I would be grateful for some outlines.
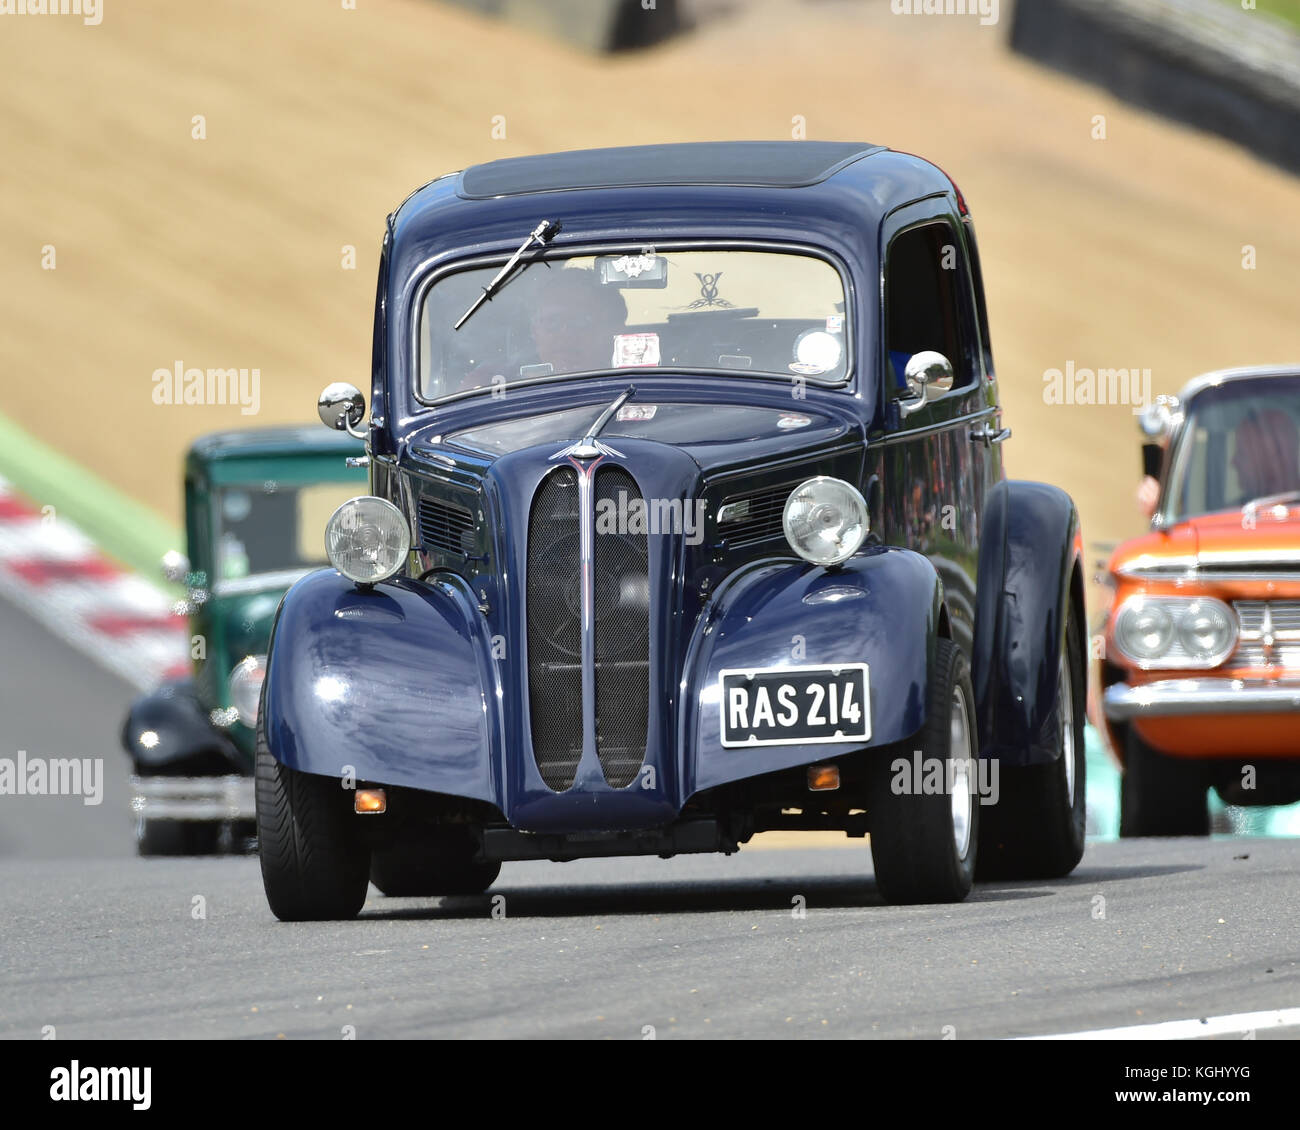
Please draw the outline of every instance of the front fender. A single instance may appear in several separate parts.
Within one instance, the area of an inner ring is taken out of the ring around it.
[[[1081,545],[1077,509],[1068,494],[1053,485],[1007,480],[991,489],[983,513],[973,670],[982,757],[997,757],[1007,766],[1049,763],[1058,754],[1055,707],[1059,677],[1059,661]]]
[[[432,585],[398,578],[365,591],[331,569],[310,573],[288,590],[277,615],[270,645],[263,707],[267,745],[276,760],[301,771],[341,778],[350,765],[357,780],[395,786],[407,786],[498,803],[499,727],[491,652],[486,626],[466,592],[450,583]]]
[[[716,594],[708,614],[698,622],[687,659],[689,695],[685,704],[681,748],[688,753],[681,770],[686,796],[727,782],[856,752],[862,744],[813,744],[727,749],[721,745],[719,674],[723,669],[745,667],[817,666],[865,662],[869,667],[870,748],[911,738],[924,724],[927,682],[943,597],[941,581],[929,560],[907,549],[876,547],[833,570],[785,561],[759,563],[735,577]]]

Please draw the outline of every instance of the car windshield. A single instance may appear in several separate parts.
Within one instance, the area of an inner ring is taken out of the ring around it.
[[[1256,379],[1236,379],[1202,390],[1185,406],[1186,418],[1175,450],[1166,495],[1166,518],[1173,522],[1205,513],[1242,507],[1248,503],[1300,491],[1300,377],[1269,377]]]
[[[832,382],[843,379],[847,371],[845,296],[840,274],[828,261],[806,254],[760,250],[700,250],[659,252],[648,248],[605,255],[524,260],[491,300],[483,303],[456,331],[453,327],[500,269],[500,263],[446,275],[428,289],[419,320],[419,392],[427,400],[539,378],[596,371],[652,369],[776,375]]]
[[[253,575],[308,568],[325,564],[324,528],[329,517],[341,503],[361,493],[358,483],[333,483],[302,485],[268,482],[251,485],[225,485],[217,491],[214,510],[217,582],[234,580]]]

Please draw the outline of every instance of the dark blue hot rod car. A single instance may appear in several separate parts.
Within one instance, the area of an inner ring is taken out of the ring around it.
[[[1043,484],[1003,481],[1000,414],[974,233],[961,193],[940,169],[914,156],[856,143],[755,142],[625,148],[501,160],[442,177],[414,192],[387,221],[378,280],[369,427],[360,391],[333,384],[320,397],[321,418],[368,440],[372,493],[340,506],[325,531],[332,568],[304,576],[285,596],[274,628],[258,720],[257,819],[265,892],[280,919],[340,918],[361,910],[370,878],[387,895],[479,893],[496,878],[502,860],[731,851],[764,829],[835,829],[870,838],[877,888],[887,901],[960,901],[980,873],[1023,877],[1067,874],[1084,850],[1084,614],[1079,521],[1068,495]]]

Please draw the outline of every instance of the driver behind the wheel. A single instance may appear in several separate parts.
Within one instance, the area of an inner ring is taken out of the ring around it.
[[[625,300],[617,286],[602,284],[594,269],[569,267],[539,274],[537,287],[528,310],[528,324],[538,364],[550,364],[555,372],[572,372],[608,368],[613,364],[615,337],[625,329],[628,314]]]
[[[1300,489],[1300,432],[1294,419],[1289,413],[1278,409],[1269,409],[1259,413],[1251,413],[1237,428],[1235,434],[1235,450],[1231,461],[1238,478],[1243,503],[1256,499],[1287,493]]]

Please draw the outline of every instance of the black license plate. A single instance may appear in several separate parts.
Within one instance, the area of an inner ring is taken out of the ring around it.
[[[748,670],[732,669],[720,672],[722,746],[727,747],[866,741],[870,736],[869,682],[867,664],[848,664],[837,667],[796,667]]]

